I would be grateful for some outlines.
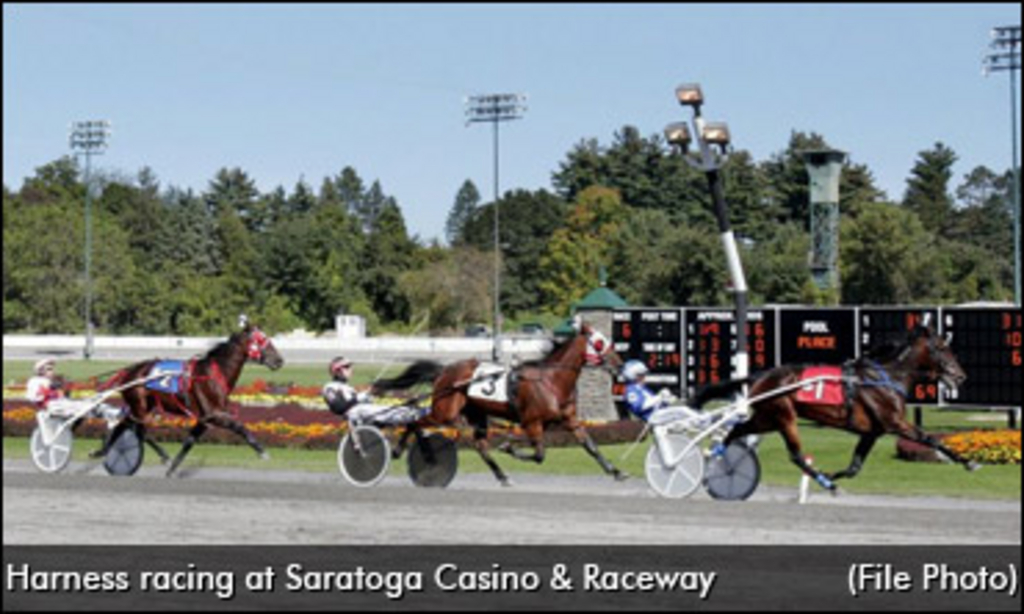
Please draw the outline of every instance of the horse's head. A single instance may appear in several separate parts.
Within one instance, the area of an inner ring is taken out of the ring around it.
[[[624,361],[614,350],[613,345],[601,332],[596,330],[589,324],[577,319],[575,323],[579,336],[586,339],[585,361],[588,366],[603,367],[617,373],[622,366]]]
[[[910,335],[909,347],[915,359],[917,369],[928,373],[930,379],[942,381],[948,387],[955,390],[967,379],[967,375],[952,351],[947,341],[941,337],[929,324],[925,323],[915,326]]]
[[[263,365],[272,370],[277,370],[283,366],[284,360],[267,335],[247,320],[243,320],[243,333],[246,345],[246,351],[248,359]]]

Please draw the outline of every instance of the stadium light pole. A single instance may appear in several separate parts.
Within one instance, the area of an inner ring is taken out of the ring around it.
[[[85,159],[85,282],[86,289],[85,302],[85,344],[83,355],[85,359],[90,359],[94,349],[94,333],[92,319],[92,286],[91,271],[92,249],[92,230],[91,207],[92,193],[91,156],[102,154],[107,146],[107,140],[110,135],[110,122],[105,120],[91,120],[72,123],[69,141],[70,147],[78,155],[83,155]]]
[[[667,142],[678,150],[689,165],[705,173],[709,186],[732,281],[737,314],[736,378],[744,380],[749,374],[749,360],[747,335],[748,305],[748,288],[735,236],[732,230],[720,170],[728,155],[731,136],[726,123],[705,121],[701,112],[704,101],[702,90],[698,84],[683,84],[676,89],[676,98],[680,105],[689,107],[693,110],[692,131],[686,122],[669,124],[664,131]],[[688,150],[695,140],[699,150],[692,156]]]
[[[985,57],[983,72],[986,76],[993,72],[1005,71],[1009,73],[1010,92],[1012,157],[1014,184],[1012,190],[1013,203],[1014,247],[1015,304],[1021,306],[1021,244],[1020,227],[1021,223],[1019,161],[1017,114],[1017,74],[1020,69],[1020,25],[997,27],[992,30],[992,41],[990,46],[995,52]]]
[[[492,357],[497,362],[501,357],[500,343],[501,335],[500,281],[501,260],[499,202],[499,126],[502,122],[521,119],[527,109],[525,105],[526,95],[512,93],[510,94],[492,94],[472,96],[466,100],[466,107],[467,126],[474,123],[491,123],[493,127],[494,185],[494,233],[495,255],[494,286],[494,305],[493,344]]]

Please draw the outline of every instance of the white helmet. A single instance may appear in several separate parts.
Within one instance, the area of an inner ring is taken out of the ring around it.
[[[47,368],[51,368],[55,366],[55,358],[45,358],[36,362],[33,368],[34,375],[40,376],[44,375]]]
[[[649,371],[646,365],[642,362],[638,360],[630,360],[624,364],[622,371],[622,375],[627,382],[636,382],[641,377],[648,375]]]

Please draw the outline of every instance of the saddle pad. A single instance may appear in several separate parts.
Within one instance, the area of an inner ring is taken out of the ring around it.
[[[502,365],[490,363],[482,363],[474,372],[473,377],[474,383],[470,385],[468,396],[472,399],[498,403],[508,403],[508,371]]]
[[[146,383],[146,388],[153,391],[171,394],[178,394],[184,390],[183,378],[186,370],[184,361],[174,361],[168,360],[157,362],[151,369],[147,377],[154,377],[162,374],[165,376],[151,380]]]
[[[797,402],[811,404],[834,405],[845,405],[845,398],[844,387],[841,381],[842,371],[841,367],[812,367],[804,370],[801,376],[801,381],[807,381],[824,376],[834,378],[836,381],[822,381],[810,383],[797,391]]]

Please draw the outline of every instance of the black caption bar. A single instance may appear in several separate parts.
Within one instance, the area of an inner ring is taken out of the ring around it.
[[[188,609],[423,610],[510,609],[601,610],[922,610],[929,611],[1020,610],[1019,575],[1021,547],[597,547],[431,547],[4,547],[4,610],[181,610]]]

